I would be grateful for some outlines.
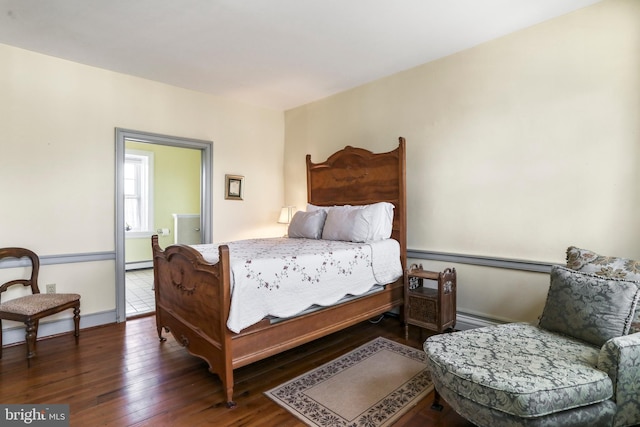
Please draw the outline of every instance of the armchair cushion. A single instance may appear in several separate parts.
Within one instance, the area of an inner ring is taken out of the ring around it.
[[[600,349],[575,339],[552,333],[536,326],[524,323],[514,323],[432,336],[425,341],[424,348],[427,354],[427,361],[435,381],[446,385],[453,392],[480,405],[522,418],[533,418],[605,401],[613,396],[612,382],[607,373],[596,368]]]
[[[570,246],[566,252],[567,267],[574,270],[595,274],[604,277],[608,277],[640,282],[640,261],[630,259],[600,255],[590,250],[578,248],[574,246]],[[629,333],[633,333],[640,332],[640,305],[638,305],[631,325]]]
[[[553,413],[545,416],[533,418],[520,418],[477,403],[449,390],[445,384],[439,383],[434,377],[434,384],[439,393],[458,413],[478,427],[569,427],[612,427],[616,411],[616,404],[611,400],[607,400],[591,405]]]
[[[540,327],[588,342],[597,346],[601,346],[608,340],[628,333],[635,311],[639,295],[638,286],[636,282],[598,276],[593,274],[584,273],[558,266],[553,266],[551,272],[551,280],[546,303],[539,323]]]

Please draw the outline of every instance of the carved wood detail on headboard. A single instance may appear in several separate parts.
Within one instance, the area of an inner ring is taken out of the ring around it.
[[[365,149],[348,146],[330,156],[326,161],[318,163],[312,163],[310,154],[306,156],[307,168],[307,194],[308,202],[320,206],[369,204],[384,201],[394,204],[394,224],[392,237],[400,242],[404,268],[406,260],[406,180],[405,139],[400,136],[398,148],[386,153],[374,153]]]

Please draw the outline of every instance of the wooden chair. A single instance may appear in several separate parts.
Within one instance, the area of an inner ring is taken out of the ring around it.
[[[38,325],[41,318],[72,308],[74,312],[75,335],[76,343],[78,344],[80,315],[80,294],[41,294],[37,283],[39,270],[39,258],[35,253],[28,249],[12,247],[14,248],[0,248],[0,260],[7,258],[28,258],[31,262],[31,279],[24,279],[12,280],[0,285],[0,297],[6,290],[14,285],[30,286],[32,294],[13,299],[0,303],[0,331],[2,326],[2,319],[23,322],[26,326],[27,362],[30,367],[30,360],[35,354]],[[2,333],[0,332],[0,359],[2,356]]]

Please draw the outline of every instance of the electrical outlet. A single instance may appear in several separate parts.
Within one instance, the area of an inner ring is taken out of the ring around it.
[[[55,283],[53,284],[47,284],[46,287],[46,293],[49,294],[55,294],[56,292],[56,285]]]

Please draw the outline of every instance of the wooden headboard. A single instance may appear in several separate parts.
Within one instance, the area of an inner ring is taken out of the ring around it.
[[[400,243],[402,267],[406,268],[406,176],[405,139],[400,136],[398,148],[386,153],[373,153],[367,150],[348,146],[330,156],[325,162],[313,163],[309,154],[306,158],[307,170],[307,188],[308,202],[315,205],[322,206],[345,205],[364,205],[383,201],[394,204],[394,219],[392,237]]]

